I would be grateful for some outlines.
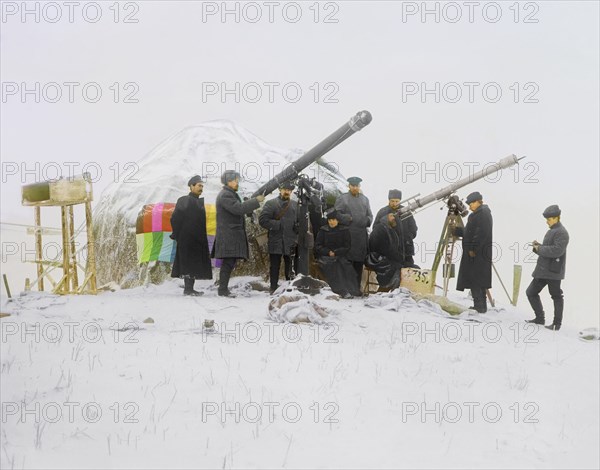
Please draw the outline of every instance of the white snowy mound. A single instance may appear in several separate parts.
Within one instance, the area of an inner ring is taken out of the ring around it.
[[[241,173],[240,195],[249,195],[305,152],[299,149],[283,149],[272,146],[242,127],[228,120],[217,120],[186,128],[161,143],[137,162],[136,173],[121,181],[110,184],[102,194],[95,214],[99,221],[108,214],[123,214],[128,224],[134,225],[140,208],[145,204],[161,202],[174,202],[188,191],[187,182],[191,176],[198,174],[207,178],[203,195],[207,203],[213,202],[221,188],[220,176],[224,170],[237,170]],[[324,184],[326,189],[343,191],[347,183],[341,174],[325,162],[321,160],[303,171],[310,177],[316,177]]]

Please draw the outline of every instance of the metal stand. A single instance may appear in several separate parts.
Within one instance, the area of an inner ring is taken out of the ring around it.
[[[448,210],[436,252],[432,269],[432,274],[433,282],[435,282],[436,274],[443,256],[444,261],[443,268],[443,296],[446,297],[448,292],[449,280],[455,276],[455,267],[453,263],[453,256],[455,243],[457,239],[454,235],[454,229],[457,227],[464,227],[462,219],[467,213],[466,208],[457,196],[451,196],[447,201]]]

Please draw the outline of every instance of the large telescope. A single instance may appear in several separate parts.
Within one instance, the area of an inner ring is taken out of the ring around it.
[[[345,140],[372,122],[372,115],[367,111],[360,111],[346,123],[291,164],[254,192],[251,197],[255,197],[261,194],[267,195],[277,189],[282,183],[298,179],[298,183],[307,183],[298,176],[304,169]],[[297,216],[298,226],[298,257],[297,270],[299,274],[309,275],[309,252],[314,244],[313,236],[309,229],[309,219],[308,215],[309,193],[301,189],[302,184],[298,184],[298,212]]]
[[[297,178],[300,172],[326,153],[357,132],[369,124],[373,120],[369,111],[360,111],[341,127],[319,143],[279,173],[253,193],[251,197],[255,197],[260,194],[267,195],[274,191],[283,183]]]
[[[483,178],[500,170],[508,168],[518,163],[519,159],[514,154],[506,157],[494,164],[489,166],[462,179],[440,190],[430,194],[420,199],[416,199],[400,209],[398,212],[400,216],[413,212],[418,209],[426,206],[433,202],[445,199],[461,188]]]

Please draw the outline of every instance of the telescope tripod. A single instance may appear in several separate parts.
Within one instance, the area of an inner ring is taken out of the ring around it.
[[[450,278],[454,277],[454,265],[452,262],[453,258],[454,246],[457,238],[453,235],[455,227],[464,227],[461,215],[449,211],[444,223],[442,231],[436,252],[432,269],[432,274],[434,281],[442,258],[444,259],[443,268],[443,296],[446,297]]]
[[[432,276],[434,280],[440,263],[443,257],[444,261],[443,266],[443,296],[447,297],[449,282],[450,278],[455,277],[455,271],[453,261],[454,248],[457,237],[453,235],[455,227],[464,227],[461,215],[450,210],[444,223],[432,269]],[[490,289],[486,289],[486,296],[489,301],[491,306],[495,307],[495,302],[491,295]]]

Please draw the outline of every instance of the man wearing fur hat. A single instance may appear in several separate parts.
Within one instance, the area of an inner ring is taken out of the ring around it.
[[[400,240],[400,248],[402,256],[402,267],[419,267],[414,264],[414,256],[415,252],[414,245],[414,240],[416,237],[418,229],[416,222],[412,214],[402,217],[399,224],[392,226],[397,233]],[[373,233],[378,224],[387,222],[386,216],[392,213],[394,214],[403,207],[400,203],[402,198],[402,192],[397,189],[391,189],[388,193],[388,205],[380,209],[377,214],[373,223]]]
[[[249,247],[246,233],[244,216],[251,213],[256,209],[260,207],[260,203],[264,201],[265,195],[260,195],[243,202],[238,194],[240,174],[232,170],[226,170],[221,177],[223,187],[216,199],[216,233],[214,247],[214,257],[222,260],[222,265],[220,271],[218,295],[229,297],[233,296],[228,287],[230,276],[238,259],[249,259]]]
[[[492,247],[493,239],[492,235],[493,221],[489,207],[483,203],[483,196],[478,192],[473,192],[467,196],[466,201],[471,211],[465,227],[454,227],[454,236],[462,237],[462,247],[463,251],[458,276],[456,289],[462,291],[466,288],[470,288],[474,303],[473,308],[480,313],[485,313],[487,309],[486,290],[491,288],[492,270]]]
[[[361,178],[357,177],[352,177],[347,180],[349,184],[349,191],[336,199],[335,208],[337,212],[337,219],[342,224],[348,226],[351,238],[351,247],[346,259],[350,260],[356,273],[356,277],[360,287],[363,268],[368,249],[368,235],[367,228],[371,226],[373,220],[373,216],[368,198],[361,193],[360,188]]]
[[[189,194],[178,199],[170,220],[172,228],[171,238],[177,242],[175,258],[172,270],[171,277],[177,278],[184,277],[184,295],[198,296],[203,293],[193,289],[195,279],[212,279],[212,269],[209,252],[206,224],[206,213],[204,203],[204,198],[200,197],[203,191],[203,180],[198,174],[188,180]]]
[[[268,231],[268,246],[270,262],[270,292],[272,293],[277,289],[282,257],[284,262],[284,272],[286,280],[292,280],[292,262],[294,258],[298,239],[297,226],[297,202],[290,199],[295,186],[290,182],[285,182],[279,186],[279,196],[266,202],[259,217],[259,224]]]
[[[551,205],[542,213],[549,228],[542,242],[533,241],[533,252],[538,255],[536,266],[532,274],[533,279],[526,291],[526,295],[535,314],[535,318],[526,322],[540,324],[545,324],[545,315],[539,294],[547,285],[554,304],[554,318],[552,324],[545,327],[552,330],[559,330],[562,322],[564,303],[563,292],[561,288],[561,280],[565,278],[566,256],[566,249],[569,242],[569,234],[560,221],[561,211],[558,205]]]

